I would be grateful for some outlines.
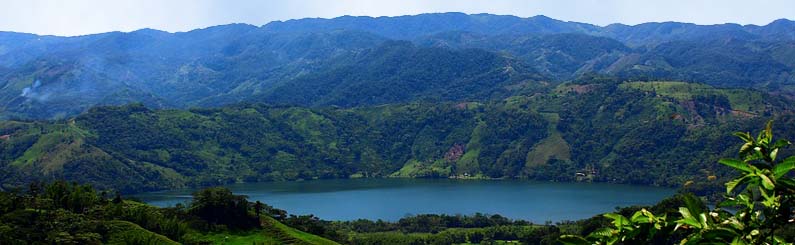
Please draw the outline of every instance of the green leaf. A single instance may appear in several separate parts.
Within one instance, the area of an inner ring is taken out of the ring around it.
[[[608,213],[603,215],[605,217],[613,220],[613,224],[620,230],[629,227],[626,227],[630,222],[627,218],[622,215],[613,213]]]
[[[778,148],[774,148],[770,153],[769,155],[770,159],[771,162],[775,162],[778,152],[779,149]]]
[[[641,209],[643,210],[636,211],[630,219],[633,223],[637,224],[642,223],[640,224],[646,223],[650,223],[654,222],[655,218],[654,214],[645,209]]]
[[[727,225],[725,224],[732,226],[730,227],[736,230],[743,230],[745,229],[745,225],[734,217],[727,219],[721,223],[725,225]]]
[[[718,229],[710,230],[706,232],[702,235],[702,237],[708,240],[716,240],[716,238],[723,238],[720,240],[726,240],[731,239],[739,235],[738,233],[728,229],[724,229],[720,228]]]
[[[740,178],[739,178],[728,181],[725,185],[726,185],[726,192],[727,194],[731,194],[734,189],[739,185],[742,184],[748,180],[747,176],[745,176]]]
[[[685,203],[685,207],[693,214],[697,214],[704,213],[703,207],[704,207],[703,201],[699,198],[694,195],[685,195],[683,198]]]
[[[747,132],[736,132],[732,134],[740,138],[744,141],[748,143],[752,143],[754,142],[752,136]]]
[[[676,228],[677,228],[682,225],[686,225],[691,226],[697,228],[702,228],[701,224],[697,218],[691,214],[690,210],[684,207],[679,207],[679,212],[682,216],[683,217],[675,222],[678,224]]]
[[[777,206],[779,205],[777,196],[773,192],[772,195],[768,195],[768,193],[762,189],[760,187],[760,193],[763,198],[762,204],[767,207],[772,207]]]
[[[573,235],[563,235],[557,240],[563,244],[568,245],[588,245],[593,244],[581,237]]]
[[[752,150],[754,146],[753,142],[749,142],[742,145],[739,151],[739,155],[742,157],[743,157],[749,154]]]
[[[707,214],[705,213],[700,213],[699,216],[699,222],[701,223],[701,227],[705,229],[709,228],[709,223],[711,222],[708,222]]]
[[[702,241],[701,233],[700,233],[697,232],[690,235],[685,239],[680,242],[680,244],[688,244],[686,245],[695,244],[700,244],[701,239]]]
[[[782,139],[778,140],[777,140],[771,148],[781,148],[790,145],[791,143],[790,141]]]
[[[746,242],[742,240],[742,238],[738,236],[739,237],[736,237],[732,240],[731,245],[744,245],[748,244]]]
[[[592,232],[588,235],[589,238],[600,239],[608,237],[612,237],[613,235],[617,233],[614,229],[608,228],[600,228]]]
[[[788,189],[795,190],[795,180],[788,178],[779,178],[777,181],[777,185],[778,187],[782,187]]]
[[[719,162],[720,163],[736,169],[746,173],[752,172],[753,171],[752,167],[748,164],[740,160],[736,159],[731,159],[727,158],[725,159],[720,159]]]
[[[768,142],[772,139],[773,135],[772,130],[773,120],[769,120],[766,125],[764,132],[765,132],[765,138],[766,138]]]
[[[795,156],[794,156],[787,158],[780,163],[775,166],[773,170],[774,175],[776,179],[779,179],[784,176],[792,170],[795,169]]]
[[[775,187],[774,183],[772,181],[767,175],[763,174],[757,174],[757,176],[759,176],[762,181],[762,185],[765,189],[769,190],[773,190]]]
[[[779,236],[775,235],[774,234],[773,238],[776,243],[773,244],[790,244],[790,245],[793,243],[789,242],[789,243],[785,240]]]

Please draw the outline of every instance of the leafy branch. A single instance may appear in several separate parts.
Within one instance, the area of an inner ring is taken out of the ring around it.
[[[719,202],[713,210],[702,210],[703,204],[699,198],[685,197],[685,206],[679,208],[677,213],[658,216],[645,209],[636,212],[628,218],[618,214],[611,213],[603,215],[612,221],[612,226],[597,230],[584,237],[573,235],[565,235],[560,238],[561,243],[574,245],[587,244],[636,244],[653,243],[656,237],[684,234],[679,244],[792,244],[779,236],[776,231],[784,225],[793,225],[793,204],[795,200],[795,179],[790,177],[790,173],[795,167],[795,155],[779,161],[778,153],[781,149],[790,145],[790,141],[782,139],[774,140],[771,120],[755,138],[748,132],[738,132],[734,134],[744,142],[739,151],[739,158],[720,159],[719,163],[730,167],[741,173],[738,177],[726,183],[725,201]]]

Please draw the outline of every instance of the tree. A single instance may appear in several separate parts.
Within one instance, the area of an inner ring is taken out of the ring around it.
[[[680,244],[792,244],[781,237],[781,228],[793,229],[793,207],[795,203],[795,179],[791,178],[790,172],[795,168],[795,155],[779,161],[778,152],[791,144],[788,140],[774,140],[771,120],[756,138],[745,132],[739,132],[734,134],[744,142],[739,151],[739,159],[722,159],[718,162],[740,172],[740,176],[726,183],[725,200],[719,203],[715,209],[705,210],[700,200],[695,198],[685,198],[685,206],[678,209],[678,213],[656,215],[645,209],[636,212],[630,217],[613,213],[603,215],[612,221],[612,227],[601,228],[584,237],[569,235],[562,236],[560,241],[566,244],[612,244],[621,243],[632,244],[653,243],[661,236],[669,236],[678,232],[685,235]]]
[[[257,200],[254,205],[254,210],[257,218],[260,218],[260,215],[262,211],[264,208],[264,204],[258,200]]]
[[[218,224],[233,228],[246,229],[259,226],[259,220],[250,216],[248,212],[249,204],[245,195],[234,195],[229,189],[221,187],[214,187],[201,190],[192,194],[194,197],[189,212],[203,219],[212,224]]]

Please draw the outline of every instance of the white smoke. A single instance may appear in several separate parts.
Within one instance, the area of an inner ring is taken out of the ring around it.
[[[48,92],[43,94],[38,91],[38,88],[41,87],[41,82],[37,78],[31,86],[23,88],[22,92],[19,96],[24,97],[29,99],[33,99],[41,101],[42,100],[46,100],[49,96]]]

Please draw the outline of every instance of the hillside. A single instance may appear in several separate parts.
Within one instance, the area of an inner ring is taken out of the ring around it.
[[[705,181],[709,176],[724,177],[727,170],[718,166],[701,164],[730,154],[733,144],[723,132],[748,130],[766,119],[775,118],[786,132],[795,132],[791,126],[793,107],[789,99],[753,90],[715,88],[707,85],[678,82],[629,82],[595,77],[559,85],[552,92],[512,97],[495,102],[415,103],[353,108],[312,108],[250,104],[210,109],[172,110],[151,110],[139,104],[116,107],[97,107],[71,120],[47,122],[2,122],[0,134],[8,136],[0,142],[1,178],[6,185],[23,184],[31,180],[67,179],[128,192],[243,182],[292,180],[322,178],[378,177],[440,177],[525,178],[541,180],[576,181],[575,173],[587,168],[597,168],[599,173],[589,178],[594,181],[671,186],[680,186],[688,181]]]
[[[264,102],[311,106],[340,106],[345,107],[399,103],[414,101],[446,101],[477,100],[484,101],[504,98],[513,94],[542,89],[544,85],[539,83],[543,79],[530,67],[518,60],[477,49],[455,50],[440,48],[425,48],[417,47],[408,42],[388,42],[353,58],[350,62],[337,65],[278,85],[271,91],[265,93]]]
[[[62,181],[46,184],[30,183],[28,191],[0,192],[0,239],[5,243],[25,244],[30,243],[97,244],[275,244],[330,245],[339,243],[297,229],[286,225],[281,222],[293,222],[296,217],[287,218],[285,211],[275,209],[261,202],[249,203],[244,196],[233,195],[229,190],[217,188],[206,189],[193,194],[194,199],[185,206],[159,208],[142,203],[128,200],[119,195],[109,199],[107,192],[99,192],[87,185],[70,184]],[[219,214],[226,218],[219,219]]]

